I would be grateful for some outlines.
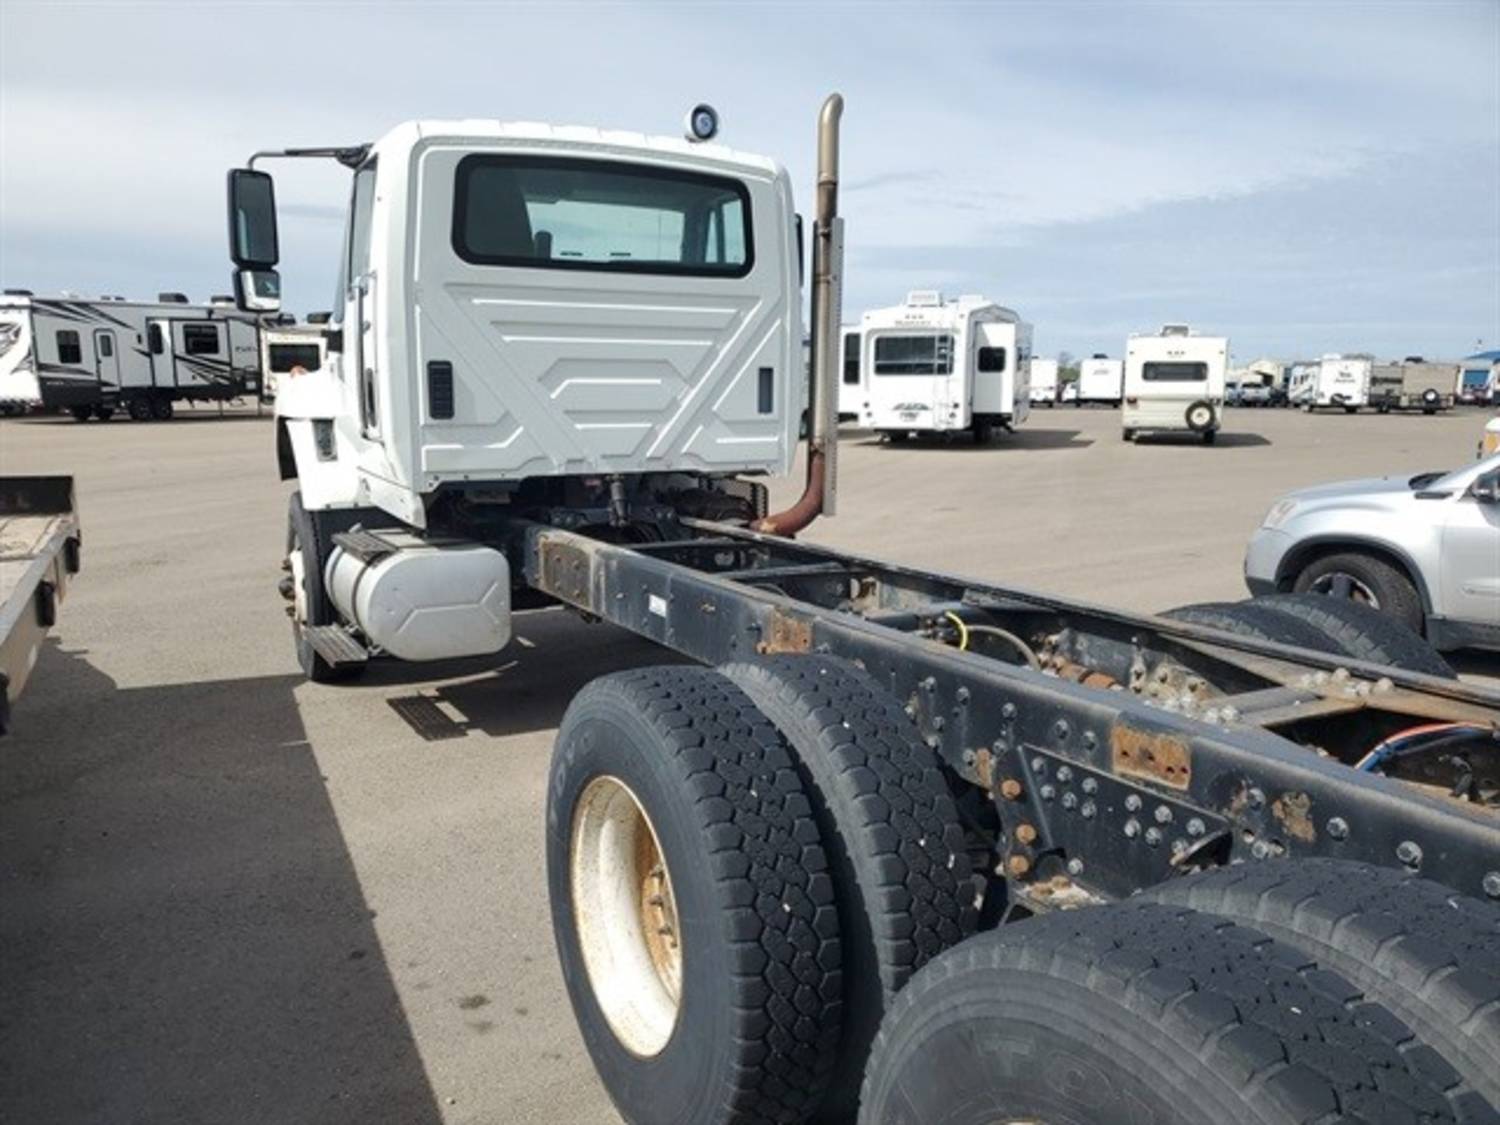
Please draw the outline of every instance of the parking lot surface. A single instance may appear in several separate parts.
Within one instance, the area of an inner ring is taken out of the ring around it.
[[[495,658],[429,667],[377,666],[355,687],[301,683],[277,586],[289,486],[277,481],[270,420],[245,413],[153,424],[36,419],[0,422],[0,473],[73,472],[84,526],[84,565],[0,750],[0,1119],[19,1122],[473,1122],[615,1122],[575,1030],[552,949],[542,853],[544,784],[553,732],[574,691],[599,673],[664,659],[663,652],[622,632],[549,610],[517,619],[517,641]],[[1281,491],[1326,480],[1454,467],[1472,460],[1484,415],[1317,417],[1289,411],[1231,411],[1219,445],[1121,442],[1117,411],[1056,408],[985,449],[957,443],[892,447],[845,430],[838,517],[814,524],[808,539],[892,560],[1139,610],[1244,596],[1239,567],[1246,538]],[[1465,673],[1496,683],[1495,661],[1467,655]],[[773,496],[789,500],[798,482],[781,482]]]

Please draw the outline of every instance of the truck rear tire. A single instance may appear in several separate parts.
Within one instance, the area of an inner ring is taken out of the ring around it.
[[[578,1027],[605,1088],[626,1121],[710,1125],[754,1125],[801,1122],[816,1109],[833,1067],[841,1020],[841,947],[833,887],[810,803],[784,739],[744,693],[713,669],[679,666],[633,670],[596,679],[576,696],[562,721],[550,769],[546,829],[547,880],[556,945]]]
[[[898,996],[876,1042],[865,1085],[861,1125],[941,1122],[945,1125],[987,1125],[999,1121],[1060,1121],[1105,1125],[1126,1122],[1282,1125],[1313,1121],[1451,1120],[1469,1093],[1454,1072],[1401,1021],[1340,976],[1255,930],[1190,910],[1137,901],[1041,916],[977,936],[934,961]]]
[[[1454,670],[1426,641],[1399,621],[1379,611],[1353,601],[1311,594],[1280,594],[1257,599],[1252,603],[1308,623],[1327,635],[1344,654],[1354,658],[1448,679],[1457,678]]]
[[[728,665],[721,671],[746,693],[789,742],[828,856],[836,896],[844,956],[843,1039],[824,1111],[832,1121],[854,1116],[868,1050],[890,1001],[920,967],[973,932],[976,921],[969,857],[958,813],[935,757],[900,704],[865,673],[846,661],[824,656],[785,655],[759,663]]]
[[[1335,599],[1358,601],[1384,613],[1420,636],[1423,630],[1424,614],[1421,598],[1415,586],[1404,572],[1379,557],[1359,551],[1344,551],[1315,558],[1302,567],[1293,580],[1293,592],[1301,594],[1310,593]]]
[[[1313,626],[1260,605],[1258,601],[1235,603],[1202,603],[1175,608],[1162,615],[1168,618],[1217,629],[1237,635],[1323,652],[1336,651],[1328,637]]]
[[[1146,898],[1191,908],[1250,926],[1315,958],[1322,967],[1337,973],[1392,1012],[1458,1071],[1468,1086],[1495,1111],[1500,1109],[1500,907],[1464,896],[1432,881],[1361,863],[1313,858],[1240,865],[1174,880],[1147,891]]]

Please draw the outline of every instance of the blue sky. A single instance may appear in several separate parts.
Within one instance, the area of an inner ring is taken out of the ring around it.
[[[810,204],[814,114],[827,90],[846,94],[843,208],[849,225],[845,312],[896,302],[910,288],[983,293],[1015,307],[1035,324],[1038,352],[1120,352],[1125,334],[1175,320],[1230,335],[1237,359],[1353,350],[1449,357],[1500,344],[1500,2],[1467,3],[663,5],[29,3],[0,3],[0,280],[7,287],[145,296],[177,288],[197,298],[228,290],[223,224],[223,172],[256,148],[368,140],[404,118],[489,116],[675,133],[687,106],[708,99],[723,113],[725,142],[787,163],[805,208]],[[277,169],[288,307],[328,308],[347,182],[337,169]]]

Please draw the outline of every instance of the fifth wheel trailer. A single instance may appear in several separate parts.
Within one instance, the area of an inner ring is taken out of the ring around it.
[[[41,408],[68,411],[78,420],[107,420],[121,407],[135,420],[170,419],[176,402],[224,401],[260,392],[259,321],[222,302],[192,306],[182,294],[164,293],[153,303],[111,299],[88,300],[71,297],[37,297],[20,290],[0,296],[0,332],[14,335],[27,350],[21,361],[35,374]]]
[[[402,124],[373,143],[256,155],[335,159],[353,172],[339,307],[327,328],[328,364],[281,389],[275,454],[291,494],[283,583],[299,662],[314,680],[353,676],[372,661],[498,652],[517,608],[556,604],[623,627],[696,661],[606,675],[578,693],[561,724],[546,791],[547,880],[556,947],[582,1040],[622,1117],[636,1123],[895,1122],[1030,1120],[1283,1123],[1417,1107],[1431,1119],[1482,1119],[1500,1100],[1500,694],[1458,681],[1436,653],[1355,605],[1293,597],[1141,615],[825,549],[793,538],[836,501],[840,251],[838,131],[843,99],[831,97],[819,117],[806,476],[799,499],[770,513],[761,477],[789,472],[800,422],[802,291],[791,184],[778,163],[711,143],[717,115],[696,106],[688,140],[482,120]],[[276,311],[275,183],[249,166],[230,172],[231,258],[246,311]]]
[[[1311,411],[1320,408],[1341,408],[1351,415],[1369,403],[1372,360],[1367,356],[1330,354],[1320,360],[1308,394],[1301,400],[1304,410]]]
[[[861,371],[866,392],[861,404],[861,424],[897,442],[911,434],[972,433],[980,444],[990,441],[998,429],[1010,429],[1025,421],[1030,409],[1029,378],[1032,329],[1018,314],[981,296],[965,295],[949,302],[938,291],[920,290],[909,293],[902,305],[867,311],[860,321]]]

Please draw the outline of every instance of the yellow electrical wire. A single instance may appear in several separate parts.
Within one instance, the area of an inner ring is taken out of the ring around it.
[[[959,633],[960,642],[958,648],[963,651],[967,650],[969,643],[969,628],[959,615],[952,611],[946,611],[944,616],[955,624]]]

